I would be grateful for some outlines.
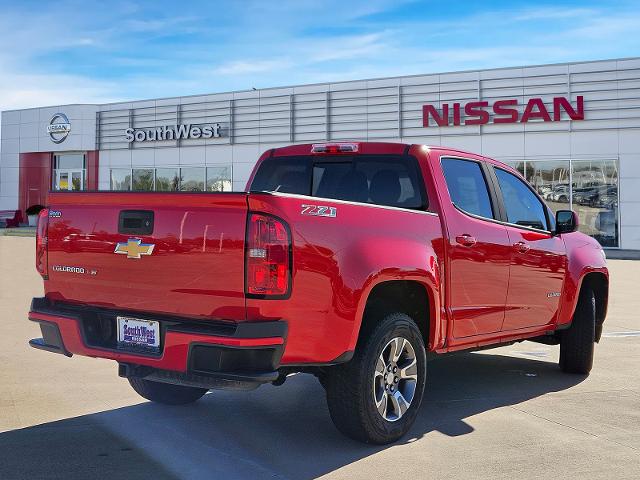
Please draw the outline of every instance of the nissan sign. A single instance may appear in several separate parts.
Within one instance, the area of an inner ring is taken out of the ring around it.
[[[491,123],[497,124],[514,123],[526,123],[534,119],[538,119],[544,122],[556,122],[562,119],[563,110],[571,120],[584,120],[584,96],[577,96],[575,108],[567,97],[554,97],[550,111],[541,98],[532,98],[528,100],[521,116],[518,109],[519,103],[517,99],[511,99],[499,100],[492,103],[485,101],[473,101],[465,104],[457,103],[450,104],[444,103],[439,111],[434,105],[427,104],[423,106],[423,127],[430,127],[431,117],[437,126],[481,125]],[[489,116],[491,111],[494,117]]]
[[[219,123],[208,125],[194,125],[188,124],[170,125],[149,129],[135,129],[130,127],[125,130],[125,137],[128,142],[160,141],[167,140],[196,139],[205,139],[218,138],[222,136],[221,131],[222,127]]]
[[[51,119],[47,128],[47,132],[54,143],[58,144],[63,142],[67,137],[71,131],[71,125],[66,115],[62,113],[56,113]]]

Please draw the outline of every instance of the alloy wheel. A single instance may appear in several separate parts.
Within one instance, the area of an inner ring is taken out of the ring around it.
[[[395,337],[386,344],[378,358],[374,375],[373,395],[376,407],[381,416],[386,420],[392,422],[399,420],[409,408],[415,395],[418,376],[418,370],[415,350],[407,339],[400,337]]]

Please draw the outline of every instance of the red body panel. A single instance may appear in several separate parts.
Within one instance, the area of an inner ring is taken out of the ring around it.
[[[305,196],[253,194],[249,198],[249,209],[276,215],[290,224],[293,235],[293,287],[291,297],[286,300],[269,300],[247,299],[247,315],[249,320],[286,319],[289,323],[289,335],[283,363],[328,362],[355,348],[361,317],[369,291],[378,283],[391,280],[415,280],[424,285],[430,295],[435,315],[439,307],[439,274],[438,252],[442,252],[439,217],[434,214],[371,206],[355,205],[349,202],[311,199]],[[337,218],[300,216],[301,205],[310,203],[334,207],[337,211]],[[382,223],[388,232],[393,232],[394,242],[389,245],[389,234],[380,230]],[[339,225],[349,225],[348,229],[340,228]]]
[[[446,297],[447,314],[450,318],[449,331],[450,343],[456,343],[455,339],[500,332],[503,323],[509,276],[510,246],[506,227],[502,224],[487,222],[461,212],[451,202],[440,162],[440,157],[460,157],[460,152],[441,150],[431,150],[429,163],[441,206],[447,247],[446,256],[448,290]],[[476,242],[473,246],[467,246],[459,243],[457,238],[467,235],[474,237]],[[464,158],[480,160],[479,156],[464,154]],[[483,285],[491,288],[478,288]]]
[[[423,285],[429,299],[429,351],[444,352],[539,336],[571,321],[584,274],[596,271],[607,275],[605,260],[596,242],[578,232],[561,236],[470,216],[453,206],[439,160],[444,156],[456,156],[483,162],[498,163],[484,157],[448,149],[396,144],[360,143],[357,154],[409,154],[418,158],[429,202],[428,212],[288,194],[266,193],[194,194],[147,193],[70,193],[50,195],[50,209],[61,212],[60,218],[49,218],[49,280],[45,280],[46,296],[51,300],[100,307],[235,322],[285,320],[289,326],[287,338],[244,339],[234,346],[285,344],[282,365],[325,364],[355,349],[366,301],[374,286],[386,281],[411,280]],[[290,295],[278,299],[258,298],[244,294],[246,221],[249,210],[279,217],[291,231],[292,285]],[[87,348],[73,323],[53,317],[44,320],[57,323],[70,352],[184,372],[189,342],[230,343],[230,339],[171,332],[167,334],[161,359]],[[130,236],[117,233],[120,210],[154,210],[156,224],[152,235],[135,237],[156,247],[152,254],[137,260],[113,254],[117,242],[126,242]],[[264,159],[270,156],[309,155],[311,145],[296,145],[263,153],[247,186]],[[301,215],[303,205],[334,207],[337,214],[332,217]],[[84,268],[85,274],[54,270],[55,265]],[[513,249],[521,241],[531,247],[525,254]],[[464,244],[463,236],[474,236],[474,245]]]
[[[51,207],[61,212],[60,218],[49,218],[49,280],[44,282],[46,295],[53,300],[146,312],[241,321],[245,319],[244,291],[244,240],[247,209],[245,194],[200,195],[161,193],[136,194],[118,193],[50,193]],[[117,234],[119,211],[137,209],[153,210],[155,215],[153,235],[140,235]],[[116,244],[132,237],[140,238],[142,242],[155,244],[153,254],[136,260],[114,254]],[[85,270],[85,274],[54,270],[56,265],[79,267]]]

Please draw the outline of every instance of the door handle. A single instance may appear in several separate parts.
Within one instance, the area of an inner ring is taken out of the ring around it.
[[[472,236],[467,234],[463,234],[463,235],[456,236],[456,242],[459,244],[466,246],[472,246],[476,244],[477,243],[476,238]]]
[[[518,242],[517,242],[513,245],[519,253],[526,253],[530,250],[530,246],[524,242],[520,241]]]

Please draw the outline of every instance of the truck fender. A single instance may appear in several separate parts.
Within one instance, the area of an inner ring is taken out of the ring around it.
[[[571,322],[578,303],[580,291],[587,276],[595,273],[604,277],[606,285],[608,286],[608,272],[605,258],[599,245],[593,245],[588,243],[578,246],[572,245],[567,241],[568,252],[566,273],[561,304],[558,317],[557,326],[567,327]],[[602,295],[602,297],[596,299],[600,301],[600,310],[598,313],[598,319],[601,324],[606,314],[607,302],[607,292],[596,292],[596,295]]]
[[[420,250],[419,254],[412,248],[411,262],[407,262],[407,249],[397,248],[386,258],[355,258],[356,263],[368,263],[367,268],[363,269],[367,274],[359,278],[355,276],[356,283],[361,285],[351,337],[349,343],[349,349],[354,351],[358,340],[367,303],[373,290],[382,283],[396,281],[411,281],[421,285],[425,290],[428,303],[428,316],[429,328],[428,338],[425,338],[425,345],[428,350],[436,348],[446,330],[440,323],[440,314],[441,304],[440,300],[441,270],[438,259],[433,251],[423,245],[417,246]],[[416,259],[427,259],[424,265],[417,265]],[[382,267],[382,265],[402,265],[402,267]]]

